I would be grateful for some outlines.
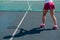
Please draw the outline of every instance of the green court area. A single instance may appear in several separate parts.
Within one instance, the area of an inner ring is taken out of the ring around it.
[[[1,1],[0,2],[0,11],[26,11],[29,6],[32,10],[33,11],[42,11],[44,3],[44,1],[40,0],[42,1],[28,1],[30,0],[22,1],[12,1],[8,0],[10,1],[3,1],[5,2]],[[55,11],[60,11],[60,0],[54,0],[55,6],[55,8],[56,6]]]

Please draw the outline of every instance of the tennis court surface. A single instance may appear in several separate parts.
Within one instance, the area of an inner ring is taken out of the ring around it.
[[[41,9],[43,5],[42,6],[41,5],[39,6],[39,3],[37,2],[37,4],[36,4],[37,6],[35,6],[35,4],[32,2],[33,4],[32,4],[28,2],[28,4],[27,5],[24,5],[25,4],[21,5],[21,6],[23,6],[21,9],[20,6],[18,7],[17,6],[20,5],[19,2],[17,4],[15,4],[15,1],[14,4],[10,4],[10,2],[9,3],[5,5],[5,4],[1,4],[1,6],[0,6],[1,8],[0,8],[0,40],[60,40],[60,10],[59,10],[59,6],[57,4],[59,4],[59,3],[56,3],[56,11],[55,11],[55,14],[57,18],[57,21],[58,21],[58,27],[59,27],[59,29],[58,30],[55,30],[51,28],[53,27],[53,23],[52,23],[52,20],[50,16],[49,12],[47,13],[46,27],[45,28],[43,28],[41,30],[40,25],[42,20],[41,19],[42,18],[42,9]],[[14,6],[15,6],[15,9],[14,9]],[[11,3],[13,3],[12,1]],[[41,8],[39,9],[39,7]],[[7,6],[7,5],[9,5]],[[24,8],[24,7],[26,7]],[[36,1],[35,2],[36,2]],[[56,1],[55,2],[56,2]],[[42,4],[42,3],[41,3]],[[23,6],[24,5],[24,6]],[[40,7],[41,6],[41,7]],[[37,8],[36,8],[37,7]],[[20,9],[19,8],[20,8]]]
[[[24,15],[25,15],[25,12],[0,12],[0,40],[10,40],[15,30],[16,31],[15,36],[13,37],[13,40],[60,40],[60,27],[59,28],[58,30],[54,30],[52,29],[53,24],[51,19],[49,13],[47,14],[46,28],[42,29],[39,28],[40,27],[40,23],[41,23],[41,14],[42,14],[41,12],[27,12],[27,13],[22,23],[20,24],[20,23]],[[60,26],[59,24],[60,24],[60,21],[59,21],[60,19],[59,19],[60,18],[59,15],[60,15],[60,13],[56,13],[56,16],[58,21],[58,26]],[[16,31],[16,29],[18,26],[19,25],[19,27],[18,30]],[[19,24],[20,24],[20,25]]]

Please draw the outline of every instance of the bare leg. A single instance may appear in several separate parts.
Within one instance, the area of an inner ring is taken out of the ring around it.
[[[57,25],[57,20],[55,16],[54,10],[50,10],[50,14],[53,20],[54,25]]]
[[[44,28],[45,26],[46,19],[46,15],[48,11],[49,10],[43,10],[42,21],[42,25],[41,23],[40,28]]]
[[[43,10],[42,21],[43,24],[45,24],[46,20],[46,15],[48,11],[49,10]]]

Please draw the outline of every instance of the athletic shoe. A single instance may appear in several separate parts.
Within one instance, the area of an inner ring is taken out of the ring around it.
[[[53,29],[58,29],[58,27],[59,26],[55,25],[54,24]]]
[[[40,28],[44,28],[45,26],[45,24],[40,24]]]

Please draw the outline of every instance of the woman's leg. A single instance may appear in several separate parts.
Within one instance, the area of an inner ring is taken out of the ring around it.
[[[46,15],[48,11],[49,10],[45,10],[44,8],[42,16],[42,23],[45,24],[46,20]]]
[[[54,25],[57,25],[57,20],[55,16],[54,10],[50,10],[50,14],[53,20]]]
[[[50,14],[52,18],[54,24],[53,29],[58,29],[57,22],[57,20],[55,16],[54,10],[50,10]]]
[[[42,18],[42,24],[40,24],[40,28],[44,28],[45,26],[46,19],[46,15],[48,11],[49,10],[45,10],[44,8]]]
[[[49,9],[49,5],[48,7],[49,3],[45,3],[44,6],[42,16],[42,24],[40,24],[40,28],[44,28],[45,26],[46,19],[46,15]]]

